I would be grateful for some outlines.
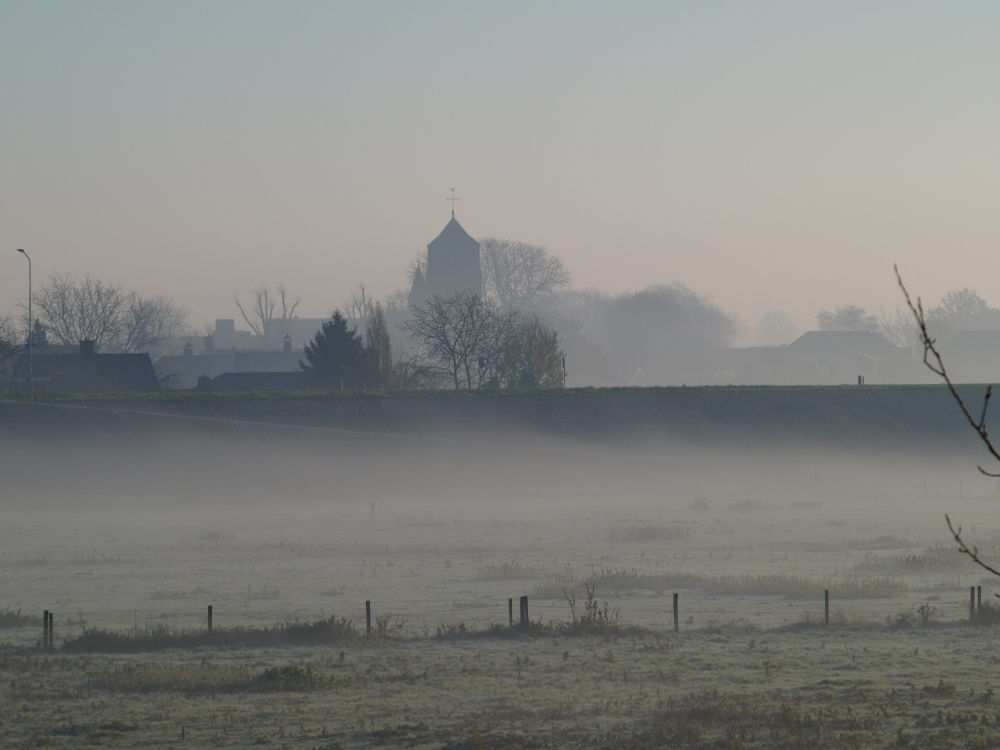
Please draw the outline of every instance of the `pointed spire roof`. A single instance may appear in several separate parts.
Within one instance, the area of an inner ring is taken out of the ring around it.
[[[473,243],[478,246],[479,243],[469,235],[459,222],[453,216],[436,238],[428,244],[428,248],[437,244],[442,243],[452,244],[459,243]]]

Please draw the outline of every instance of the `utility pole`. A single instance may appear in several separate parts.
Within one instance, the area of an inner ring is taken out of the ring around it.
[[[28,322],[27,329],[28,333],[27,337],[28,355],[28,376],[30,400],[34,400],[33,354],[33,330],[32,293],[32,266],[31,259],[27,252],[23,249],[17,249],[18,252],[24,255],[28,262]]]

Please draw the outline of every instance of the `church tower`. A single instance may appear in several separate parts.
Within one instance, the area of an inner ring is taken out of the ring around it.
[[[445,297],[464,292],[472,292],[479,295],[483,295],[483,279],[479,243],[471,237],[456,219],[453,202],[451,219],[437,237],[427,245],[427,262],[425,274],[417,271],[410,294],[410,304],[420,304],[435,295]],[[453,196],[449,200],[459,200]]]

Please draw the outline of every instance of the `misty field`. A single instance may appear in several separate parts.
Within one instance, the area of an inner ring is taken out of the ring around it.
[[[423,480],[410,494],[386,479],[371,490],[323,491],[304,479],[282,495],[265,483],[241,482],[232,496],[222,497],[216,485],[202,504],[186,485],[178,502],[134,502],[124,490],[67,497],[49,507],[12,503],[0,529],[0,697],[0,744],[7,746],[423,748],[594,747],[995,747],[1000,741],[1000,708],[994,702],[997,583],[952,548],[942,518],[949,511],[985,555],[1000,560],[1000,498],[995,481],[959,471],[909,464],[882,471],[878,462],[765,469],[686,473],[660,469],[650,456],[630,459],[629,482],[607,469],[625,458],[595,454],[592,473],[572,481],[523,467],[511,476],[508,495],[495,475],[485,484]],[[55,650],[41,650],[41,613],[54,612]],[[517,620],[520,596],[528,596],[531,627],[509,627],[508,601]],[[984,605],[976,623],[969,623],[969,586],[982,586]],[[830,626],[824,626],[823,590],[831,591]],[[679,595],[679,632],[673,631],[672,594]],[[372,634],[365,633],[365,601],[372,602]],[[213,635],[205,634],[207,605],[213,606]]]

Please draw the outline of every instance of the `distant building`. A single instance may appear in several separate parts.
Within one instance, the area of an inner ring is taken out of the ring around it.
[[[418,269],[414,276],[409,296],[410,306],[421,305],[433,296],[447,297],[463,292],[483,293],[483,281],[480,244],[465,231],[452,212],[452,218],[437,237],[428,244],[426,270]]]
[[[29,388],[29,366],[33,373],[35,392],[73,393],[155,392],[159,390],[159,382],[148,353],[119,353],[105,354],[97,353],[93,341],[81,341],[78,351],[71,353],[51,353],[33,352],[29,362],[28,354],[21,355],[16,363],[12,379],[12,389],[16,392],[27,392]]]
[[[791,343],[783,346],[751,347],[719,350],[718,367],[712,382],[746,385],[768,384],[779,385],[837,385],[856,384],[860,375],[867,384],[902,382],[920,382],[920,371],[914,367],[910,350],[895,346],[880,333],[849,330],[816,330],[807,332]]]
[[[300,362],[305,359],[304,348],[293,349],[291,336],[286,333],[281,350],[235,349],[221,350],[214,346],[215,337],[209,336],[201,354],[194,354],[193,346],[185,345],[183,354],[160,357],[155,363],[156,372],[163,381],[166,388],[185,389],[196,387],[201,377],[212,379],[225,373],[294,373],[299,370]]]
[[[286,336],[291,338],[293,347],[300,349],[313,338],[321,328],[324,318],[300,318],[296,317],[287,319],[271,319],[269,336],[258,336],[247,330],[237,330],[235,319],[216,319],[210,342],[206,339],[204,349],[207,354],[211,350],[272,350],[282,345]]]

